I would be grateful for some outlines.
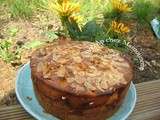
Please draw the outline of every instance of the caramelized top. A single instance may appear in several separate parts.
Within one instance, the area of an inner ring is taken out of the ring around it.
[[[59,41],[39,49],[33,53],[31,60],[32,75],[48,84],[56,89],[65,91],[70,93],[74,93],[77,95],[93,95],[109,93],[123,86],[128,84],[131,80],[133,75],[131,65],[129,61],[126,57],[122,56],[120,52],[100,45],[98,43],[94,43],[85,41],[75,41],[63,40],[59,40]]]

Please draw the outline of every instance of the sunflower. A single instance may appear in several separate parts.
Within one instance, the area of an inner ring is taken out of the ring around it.
[[[55,3],[51,3],[53,4],[49,5],[51,9],[52,9],[56,10],[59,14],[60,16],[64,16],[68,17],[74,14],[79,12],[80,11],[80,7],[79,4],[73,3],[69,1],[71,0],[59,0]]]
[[[126,33],[130,32],[130,29],[122,23],[119,23],[115,21],[112,21],[111,26],[111,28],[114,32],[119,33]]]
[[[126,3],[125,3],[121,0],[111,0],[111,2],[113,9],[114,9],[121,12],[130,12],[131,11],[131,7],[128,7],[130,6]]]

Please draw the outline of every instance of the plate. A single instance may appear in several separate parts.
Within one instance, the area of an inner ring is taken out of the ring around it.
[[[43,109],[36,98],[33,88],[31,77],[31,72],[29,62],[27,65],[26,63],[23,67],[22,66],[18,72],[16,82],[16,94],[18,99],[20,103],[26,111],[32,115],[35,118],[39,120],[59,120],[59,119],[49,114],[45,113]],[[134,108],[136,103],[136,91],[135,86],[132,82],[131,84],[128,93],[123,103],[120,107],[118,111],[108,120],[123,120],[127,119],[129,115],[130,115]]]

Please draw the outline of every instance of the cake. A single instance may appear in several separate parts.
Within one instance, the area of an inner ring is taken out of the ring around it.
[[[38,49],[32,54],[31,59],[30,65],[31,69],[31,75],[35,93],[38,100],[45,112],[49,113],[58,118],[62,120],[104,120],[108,118],[114,114],[118,109],[122,103],[126,95],[133,77],[133,70],[132,65],[129,58],[124,55],[120,52],[103,46],[96,43],[84,41],[74,41],[62,38],[51,44],[43,46],[43,47]]]

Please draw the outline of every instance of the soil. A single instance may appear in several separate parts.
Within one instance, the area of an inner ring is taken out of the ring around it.
[[[141,54],[144,60],[145,66],[144,70],[142,71],[138,70],[139,64],[135,64],[135,74],[134,83],[144,82],[152,80],[160,79],[160,40],[157,39],[150,28],[141,26],[132,33],[134,37],[131,42],[134,47],[136,47]],[[25,42],[33,40],[40,40],[49,39],[44,36],[44,35],[40,34],[45,30],[50,29],[56,30],[59,26],[59,21],[56,20],[58,19],[51,20],[53,19],[46,20],[42,18],[34,21],[25,21],[23,20],[13,21],[9,19],[8,14],[6,15],[0,15],[0,40],[6,39],[9,37],[7,33],[7,29],[13,26],[14,27],[18,28],[21,30],[11,39],[14,39],[16,43],[17,42],[21,41],[25,43]],[[13,66],[10,64],[5,63],[4,61],[0,59],[0,74],[1,72],[0,79],[1,82],[0,87],[0,105],[12,105],[17,103],[15,92],[15,81],[17,70],[18,70],[20,66]],[[22,64],[20,65],[22,65],[29,61],[29,56],[33,53],[29,50],[23,52],[21,60]],[[0,12],[1,14],[1,9]]]
[[[43,18],[43,23],[41,24],[42,21],[37,22],[37,20],[30,21],[18,20],[19,21],[13,20],[7,20],[10,18],[1,18],[3,16],[0,16],[0,36],[0,40],[5,40],[11,38],[14,42],[15,44],[20,43],[24,44],[25,43],[29,41],[36,40],[44,41],[45,40],[49,40],[49,38],[42,34],[42,32],[47,31],[49,27],[49,29],[57,30],[60,23],[55,19],[45,21]],[[0,87],[0,106],[5,105],[12,105],[17,103],[15,92],[15,84],[16,74],[19,68],[23,65],[29,61],[30,56],[34,50],[35,49],[30,49],[28,50],[22,51],[22,53],[21,60],[14,64],[6,63],[0,58],[0,74],[1,72],[0,79],[1,82]],[[19,30],[16,34],[16,36],[12,37],[8,34],[8,29],[13,27],[16,28],[20,29]],[[20,61],[20,66],[19,64]],[[0,12],[1,14],[1,10]]]
[[[141,54],[144,60],[145,66],[143,71],[139,71],[137,68],[137,66],[135,66],[135,77],[134,82],[136,83],[148,81],[153,80],[160,79],[160,40],[157,39],[151,29],[147,27],[144,27],[144,29],[141,25],[141,29],[138,29],[136,33],[136,37],[132,42],[132,43],[138,50]]]

